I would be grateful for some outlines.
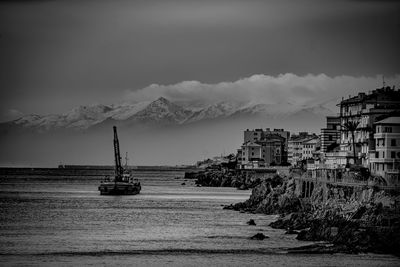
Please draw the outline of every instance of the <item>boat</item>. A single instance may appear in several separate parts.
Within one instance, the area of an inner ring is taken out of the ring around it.
[[[120,154],[119,143],[116,126],[113,126],[114,136],[114,154],[115,162],[114,177],[107,176],[102,180],[100,185],[97,189],[100,191],[100,195],[132,195],[139,194],[141,190],[141,185],[138,179],[134,178],[128,170],[127,165],[124,170],[121,164],[121,158]]]

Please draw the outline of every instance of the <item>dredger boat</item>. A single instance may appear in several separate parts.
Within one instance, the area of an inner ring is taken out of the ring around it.
[[[121,159],[119,146],[119,142],[117,134],[117,130],[116,126],[113,126],[114,136],[114,150],[115,164],[114,177],[106,176],[98,188],[101,195],[132,195],[139,194],[141,190],[141,185],[137,178],[136,180],[127,169],[127,165],[125,171],[121,164]]]

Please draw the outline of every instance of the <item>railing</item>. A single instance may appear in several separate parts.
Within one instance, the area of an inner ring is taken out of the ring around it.
[[[322,177],[313,177],[309,175],[306,173],[302,174],[304,175],[299,175],[294,177],[294,179],[304,181],[322,182],[335,185],[365,187],[376,187],[382,190],[389,190],[400,191],[400,185],[380,185],[373,181],[367,180],[360,180],[348,177],[337,178],[333,177],[329,179]]]

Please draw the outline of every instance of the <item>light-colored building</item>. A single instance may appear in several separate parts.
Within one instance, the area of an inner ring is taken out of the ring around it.
[[[293,165],[297,165],[298,163],[299,162],[303,160],[303,155],[304,143],[312,139],[314,139],[318,138],[318,136],[314,134],[310,134],[307,132],[301,132],[297,135],[292,135],[289,141],[288,148],[288,162],[292,164]]]
[[[316,137],[305,141],[303,142],[302,155],[302,159],[310,159],[314,158],[315,154],[316,151],[320,149],[320,138]]]
[[[385,119],[379,121],[375,123],[376,134],[374,134],[375,144],[376,144],[374,153],[371,153],[372,157],[370,159],[371,173],[382,176],[386,180],[389,185],[400,184],[399,176],[400,172],[400,116],[395,117],[389,117]]]
[[[346,122],[351,121],[359,122],[359,125],[355,133],[356,155],[356,163],[360,163],[365,167],[369,167],[370,159],[370,150],[374,155],[375,147],[374,136],[375,130],[374,123],[382,118],[382,116],[388,116],[391,112],[399,111],[400,101],[400,91],[389,87],[384,87],[379,89],[374,90],[368,94],[364,93],[360,93],[356,96],[341,101],[338,106],[340,107],[340,123],[341,127],[340,150],[347,152],[347,158],[349,163],[355,163],[353,158],[352,143],[353,142],[351,132],[347,131],[343,126]]]

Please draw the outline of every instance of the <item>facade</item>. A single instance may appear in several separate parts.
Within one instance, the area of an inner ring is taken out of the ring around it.
[[[244,143],[251,141],[252,142],[261,142],[259,141],[270,139],[271,137],[278,136],[283,138],[283,149],[278,151],[280,155],[279,158],[280,158],[279,162],[285,163],[287,162],[288,152],[288,143],[290,136],[290,132],[283,129],[273,129],[273,130],[269,128],[263,129],[259,128],[259,129],[250,130],[248,129],[244,131]]]
[[[283,155],[287,157],[288,147],[288,143],[290,136],[290,132],[283,129],[276,129],[270,130],[270,128],[266,128],[265,133],[265,135],[275,135],[273,134],[280,136],[284,138],[284,151]]]
[[[326,128],[321,129],[321,152],[324,153],[328,152],[333,149],[332,148],[332,147],[335,143],[339,144],[340,140],[340,117],[328,116],[327,119]]]
[[[315,139],[319,137],[314,134],[310,134],[307,132],[301,132],[297,135],[292,135],[288,143],[288,162],[292,164],[293,165],[297,165],[299,161],[303,160],[303,153],[304,143],[312,139]]]
[[[374,153],[370,153],[371,155],[370,161],[371,169],[371,173],[384,177],[388,185],[396,185],[400,184],[399,176],[400,172],[400,116],[395,117],[393,116],[377,122],[375,124],[376,133],[374,134],[375,144],[376,144]]]
[[[339,103],[340,111],[340,123],[341,127],[340,146],[340,151],[346,152],[348,161],[350,163],[360,163],[365,167],[370,167],[370,150],[372,154],[374,154],[375,146],[374,136],[375,130],[374,123],[382,119],[399,110],[400,102],[400,91],[388,87],[384,87],[379,89],[374,90],[368,94],[364,93],[360,93],[356,96],[343,100]],[[347,131],[342,126],[349,121],[354,121],[359,123],[357,130],[355,131],[356,157],[356,162],[353,160],[352,141],[353,143],[351,132]]]
[[[261,139],[264,135],[264,133],[263,129],[258,129],[250,130],[248,129],[244,131],[244,143],[249,142],[255,142],[261,140]]]
[[[287,161],[284,155],[284,150],[285,138],[275,134],[270,134],[268,135],[264,135],[260,140],[254,141],[248,141],[243,143],[242,147],[238,151],[239,156],[238,157],[238,161],[241,168],[259,168],[277,165],[279,165]]]
[[[251,141],[256,142],[254,141],[259,141],[268,135],[274,135],[272,134],[278,135],[284,138],[285,138],[285,149],[287,152],[288,143],[290,136],[290,132],[283,129],[275,129],[271,130],[269,127],[264,130],[260,128],[261,129],[248,130],[250,129],[245,130],[244,133],[244,142]]]
[[[316,137],[303,142],[302,157],[302,159],[311,159],[315,157],[315,152],[319,150],[320,150],[320,138]]]

